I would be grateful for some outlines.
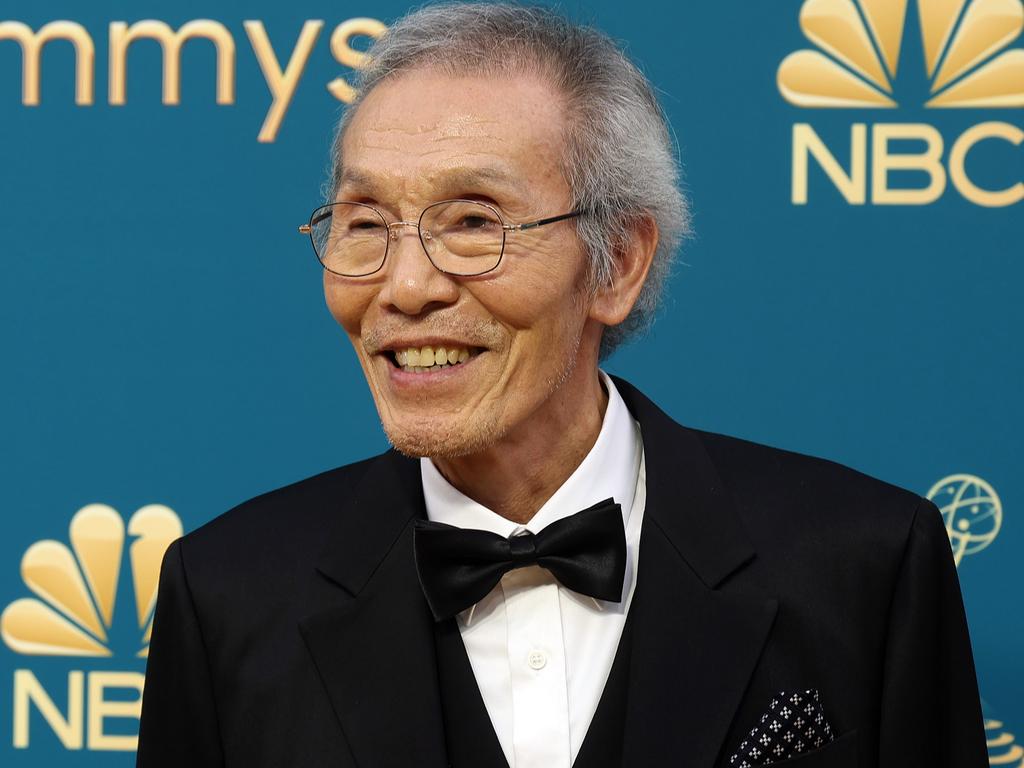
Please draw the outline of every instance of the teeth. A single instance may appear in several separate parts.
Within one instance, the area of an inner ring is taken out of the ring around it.
[[[408,348],[394,351],[395,360],[404,371],[414,373],[433,372],[468,361],[476,353],[471,353],[469,349],[464,347],[440,347],[424,346],[417,348]]]

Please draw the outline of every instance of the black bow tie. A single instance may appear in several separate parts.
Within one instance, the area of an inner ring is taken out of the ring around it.
[[[414,551],[419,580],[432,613],[437,621],[448,618],[473,605],[487,595],[508,571],[536,564],[548,570],[566,587],[576,592],[611,602],[621,602],[626,560],[626,544],[620,505],[609,498],[580,512],[550,524],[536,534],[530,532],[506,538],[484,530],[464,529],[437,522],[415,520]]]

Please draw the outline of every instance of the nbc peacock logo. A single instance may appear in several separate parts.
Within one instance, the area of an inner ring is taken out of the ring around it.
[[[785,58],[778,69],[778,86],[785,99],[796,106],[815,108],[833,107],[896,108],[894,88],[908,10],[908,0],[861,0],[859,6],[852,0],[806,0],[799,15],[802,32],[821,50],[798,50]],[[1024,107],[1024,49],[1003,50],[1024,31],[1024,5],[1018,0],[919,0],[917,5],[930,95],[926,107]]]
[[[21,577],[32,596],[11,601],[0,617],[0,636],[12,651],[27,656],[112,658],[119,655],[143,660],[148,654],[161,562],[168,545],[183,534],[181,521],[171,508],[157,504],[143,506],[132,515],[126,527],[119,513],[105,504],[90,504],[77,511],[71,519],[67,543],[46,539],[30,545],[21,560]],[[139,718],[144,677],[140,671],[67,670],[66,691],[47,690],[32,669],[15,669],[13,747],[29,748],[31,711],[34,706],[66,749],[135,750],[138,734],[110,733],[106,720]],[[130,619],[114,622],[126,544],[131,580],[119,592],[135,596]],[[114,627],[136,627],[127,641],[115,642]],[[128,701],[123,688],[135,694]],[[123,692],[112,696],[106,695],[117,688]]]
[[[795,107],[813,109],[864,109],[893,110],[901,106],[920,106],[911,96],[900,92],[898,76],[912,64],[901,61],[913,25],[923,55],[920,72],[910,73],[926,80],[925,109],[1003,109],[1024,107],[1024,49],[1011,47],[1024,31],[1024,2],[1020,0],[917,0],[912,7],[909,0],[804,0],[799,16],[800,29],[816,48],[798,50],[785,57],[777,70],[777,86],[784,99]],[[946,153],[947,138],[937,127],[924,123],[872,123],[870,152],[868,124],[861,122],[850,125],[849,167],[845,169],[809,122],[793,125],[792,202],[801,206],[808,202],[808,162],[812,156],[847,202],[853,205],[924,205],[937,201],[950,183],[969,202],[986,207],[1004,207],[1024,201],[1024,180],[1010,179],[1000,188],[983,187],[967,174],[967,156],[980,141],[1001,141],[1017,147],[1024,141],[1024,132],[1018,124],[993,120],[972,125],[954,139]],[[897,187],[891,182],[890,171],[920,171],[928,182],[923,186]],[[924,152],[894,152],[890,142],[913,140],[924,143]],[[1006,169],[1013,169],[1013,149],[1009,150]],[[907,24],[915,9],[918,25]],[[869,195],[868,170],[872,175]]]

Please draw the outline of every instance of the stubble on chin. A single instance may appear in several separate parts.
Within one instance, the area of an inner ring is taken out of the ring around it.
[[[466,421],[456,421],[446,424],[425,424],[411,426],[381,422],[382,428],[390,444],[403,455],[414,458],[425,457],[444,459],[454,459],[480,452],[502,439],[508,431],[508,426],[503,427],[498,412],[492,411],[486,414],[478,414]]]

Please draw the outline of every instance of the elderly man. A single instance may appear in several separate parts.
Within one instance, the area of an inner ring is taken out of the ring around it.
[[[401,20],[373,47],[359,97],[337,132],[332,195],[306,226],[323,267],[326,303],[353,343],[393,450],[250,500],[171,545],[164,560],[144,699],[138,764],[144,768],[226,766],[438,767],[748,766],[786,761],[795,766],[984,766],[987,761],[973,662],[955,570],[940,515],[931,502],[834,463],[679,426],[625,381],[607,376],[597,365],[626,337],[649,324],[672,254],[688,224],[668,127],[647,80],[607,37],[540,8],[474,4],[427,7]]]

